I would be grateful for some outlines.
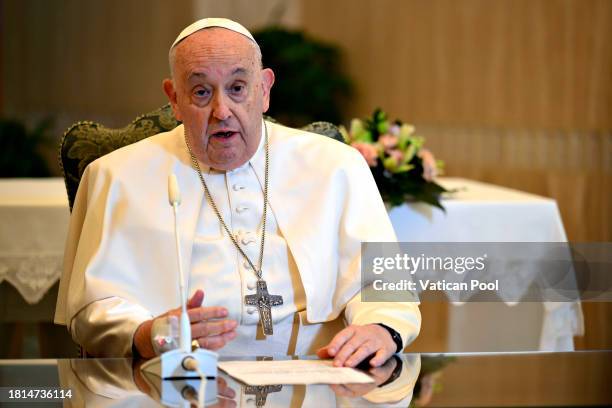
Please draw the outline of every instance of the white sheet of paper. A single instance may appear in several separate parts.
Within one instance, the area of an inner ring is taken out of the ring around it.
[[[365,373],[349,367],[334,367],[331,360],[281,360],[277,361],[267,360],[265,361],[222,361],[218,363],[218,367],[231,376],[249,385],[296,384],[337,384],[360,383],[370,383],[374,380]]]

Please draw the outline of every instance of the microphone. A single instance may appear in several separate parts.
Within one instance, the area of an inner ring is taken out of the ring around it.
[[[175,174],[171,174],[168,178],[168,194],[169,202],[172,207],[178,207],[181,203],[181,197],[179,188],[177,180]],[[176,222],[175,225],[176,227]]]
[[[180,241],[178,225],[178,208],[181,203],[181,198],[178,183],[175,174],[171,174],[168,178],[168,194],[169,204],[173,207],[174,221],[174,230],[177,259],[177,265],[179,273],[179,287],[181,306],[180,329],[180,347],[184,352],[189,353],[191,350],[191,333],[190,322],[186,306],[186,299],[184,277],[180,247]]]
[[[183,271],[178,221],[178,209],[181,203],[180,189],[175,175],[171,174],[168,178],[168,201],[173,210],[174,220],[174,232],[177,264],[179,279],[179,288],[181,307],[179,348],[167,351],[143,364],[140,369],[146,374],[159,378],[163,384],[165,379],[173,381],[198,378],[202,383],[208,380],[213,380],[210,385],[215,391],[211,397],[216,399],[216,384],[218,355],[214,352],[199,348],[192,351],[191,344],[191,330],[189,317],[187,311],[184,275]],[[165,384],[162,388],[166,389],[165,396],[175,395]]]

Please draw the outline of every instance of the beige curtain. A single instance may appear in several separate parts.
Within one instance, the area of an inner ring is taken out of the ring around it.
[[[607,0],[337,0],[311,0],[303,2],[303,25],[312,35],[333,41],[345,50],[345,66],[358,85],[358,96],[349,107],[352,115],[369,114],[375,106],[382,106],[393,115],[409,119],[417,123],[565,130],[610,130],[612,126],[612,2]]]
[[[94,2],[74,0],[56,1],[2,1],[2,102],[2,115],[15,116],[28,120],[46,116],[54,116],[60,130],[75,121],[87,119],[101,121],[112,126],[124,125],[136,115],[160,106],[166,99],[161,88],[161,80],[168,75],[167,50],[178,32],[193,19],[192,1],[139,0]]]

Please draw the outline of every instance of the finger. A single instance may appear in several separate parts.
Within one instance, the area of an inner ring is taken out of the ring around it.
[[[353,336],[350,340],[343,345],[337,353],[335,357],[333,362],[334,366],[339,367],[344,366],[347,359],[364,343],[365,339],[361,338],[362,337]]]
[[[231,399],[235,398],[236,394],[236,392],[231,388],[226,386],[225,388],[221,389],[218,390],[218,395],[222,397]]]
[[[220,318],[227,317],[228,313],[227,309],[223,307],[199,307],[188,310],[189,319],[191,323],[196,323],[205,320]]]
[[[188,301],[187,304],[187,308],[189,309],[196,308],[201,306],[204,298],[204,293],[202,290],[198,289]]]
[[[321,359],[328,359],[332,357],[329,353],[328,348],[327,346],[321,348],[316,351],[317,356]]]
[[[202,321],[195,323],[191,325],[192,331],[192,337],[196,338],[217,335],[233,330],[237,327],[237,322],[234,320],[216,320],[212,321]]]
[[[376,385],[380,385],[389,379],[397,365],[397,360],[392,358],[388,360],[382,365],[377,367],[371,368],[368,372],[375,380]]]
[[[375,356],[370,361],[370,365],[374,367],[376,367],[380,366],[386,362],[392,355],[393,351],[385,349],[386,348],[382,348],[377,351]]]
[[[381,365],[380,367],[375,367],[371,368],[368,370],[368,374],[374,379],[376,384],[378,385],[380,380],[385,378],[386,370],[384,370]],[[380,383],[384,382],[385,381],[380,381]]]
[[[338,390],[340,389],[341,385],[342,384],[328,384],[328,385],[333,392],[337,394],[338,394]]]
[[[236,337],[237,333],[235,331],[231,331],[219,335],[207,337],[201,337],[197,339],[197,340],[200,345],[200,347],[205,348],[211,350],[217,350],[223,347],[228,342],[232,340]]]
[[[329,384],[329,386],[336,395],[341,396],[347,397],[353,395],[352,391],[348,389],[345,385],[339,384]]]
[[[373,383],[363,383],[361,384],[348,384],[347,383],[346,388],[351,394],[346,396],[352,397],[356,397],[361,396],[367,393],[376,387],[377,386]]]
[[[227,385],[227,383],[224,378],[220,377],[217,377],[218,392],[219,396],[221,396],[227,398],[234,398],[236,394],[234,390]]]
[[[219,397],[218,405],[216,404],[215,403],[214,407],[219,408],[236,408],[237,406],[236,402],[232,399],[228,399],[221,397],[220,399]]]
[[[332,340],[327,347],[327,351],[330,356],[335,356],[343,345],[352,338],[355,333],[355,327],[349,326],[340,331]]]
[[[387,373],[387,371],[384,367],[386,366],[382,365],[384,366],[372,367],[372,368],[368,370],[368,374],[373,377],[376,380],[380,378],[384,378]]]
[[[368,341],[361,344],[358,349],[354,352],[350,356],[346,361],[344,365],[350,367],[354,367],[357,365],[367,357],[377,351],[376,348],[372,342]]]
[[[218,335],[220,336],[207,337],[203,337],[198,339],[198,344],[199,342],[201,348],[214,351],[218,350],[222,348],[227,344],[228,340],[226,340],[224,335]]]

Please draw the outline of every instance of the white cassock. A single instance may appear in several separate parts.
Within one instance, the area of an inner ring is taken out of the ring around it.
[[[185,143],[183,126],[117,150],[91,163],[84,172],[73,208],[55,317],[56,323],[67,325],[75,341],[94,356],[131,356],[133,333],[142,322],[180,305],[173,230],[173,214],[167,198],[167,175],[176,173],[182,197],[178,220],[184,269],[189,272],[190,293],[202,288],[205,293],[204,306],[226,306],[230,318],[239,321],[238,336],[219,352],[228,355],[310,354],[327,343],[345,322],[352,324],[384,323],[397,331],[406,345],[418,335],[421,320],[417,303],[360,302],[360,246],[362,241],[396,241],[394,231],[368,166],[357,150],[329,138],[265,122],[269,136],[269,202],[263,270],[269,293],[283,296],[284,304],[272,308],[274,335],[263,339],[256,335],[259,317],[256,309],[244,304],[244,296],[255,293],[255,275],[231,242],[204,196],[202,185],[194,169]],[[262,222],[265,153],[263,124],[261,143],[249,162],[230,172],[217,172],[203,168],[204,176],[226,223],[255,265],[258,261]]]

